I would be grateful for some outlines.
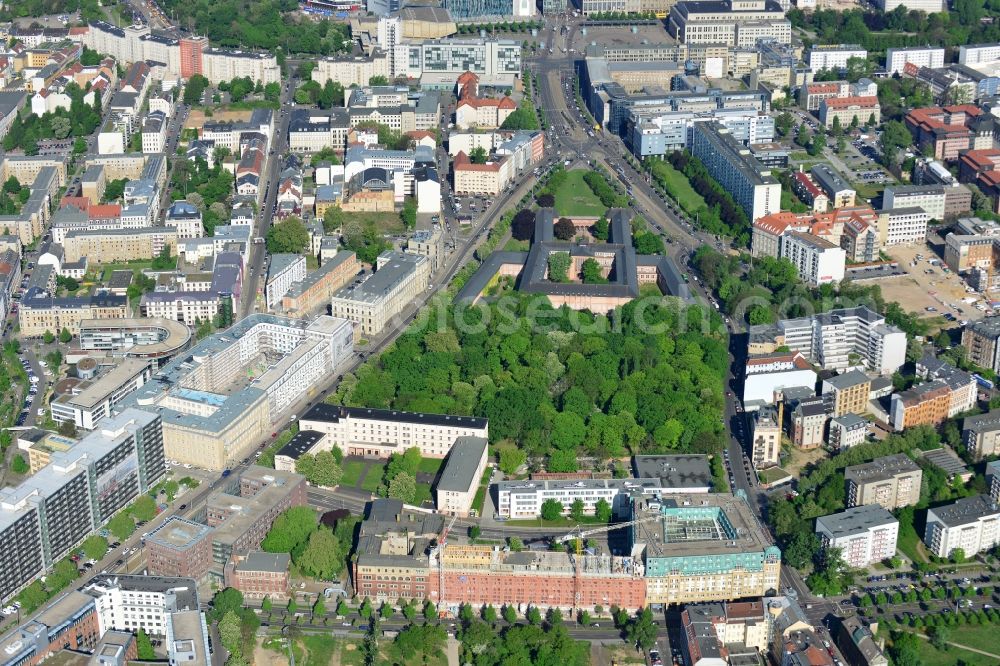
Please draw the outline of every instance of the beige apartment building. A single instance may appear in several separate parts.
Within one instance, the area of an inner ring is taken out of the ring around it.
[[[293,284],[282,298],[282,310],[290,316],[304,317],[325,309],[336,292],[349,282],[359,271],[361,267],[354,252],[341,250],[334,256],[326,260],[317,270],[309,272],[304,280]]]
[[[130,317],[127,297],[102,292],[91,296],[76,298],[59,298],[30,294],[21,301],[18,313],[18,319],[21,335],[27,337],[42,337],[46,331],[56,334],[66,327],[73,336],[78,334],[81,321],[89,319],[118,319]]]
[[[781,448],[781,428],[775,409],[770,406],[763,406],[756,412],[752,426],[752,462],[755,468],[760,469],[778,465]]]
[[[440,513],[464,517],[470,514],[474,498],[486,469],[488,449],[487,440],[479,437],[459,437],[455,442],[449,454],[440,478],[435,489],[436,510]]]
[[[511,180],[513,166],[511,160],[505,157],[482,164],[474,164],[463,152],[455,156],[453,163],[454,191],[458,195],[477,194],[495,196],[499,194]]]
[[[173,227],[148,227],[132,229],[86,230],[69,231],[65,236],[63,244],[66,262],[75,262],[85,258],[91,263],[111,263],[154,258],[160,254],[165,247],[170,249],[171,255],[177,255],[177,229]]]
[[[345,287],[337,292],[331,300],[331,316],[347,319],[356,323],[355,332],[356,337],[377,335],[390,320],[400,312],[428,287],[430,275],[430,262],[425,256],[402,252],[385,252],[377,258],[377,271],[360,284]]]
[[[846,503],[848,508],[859,506],[877,504],[890,511],[902,507],[915,505],[919,502],[922,477],[922,469],[905,454],[896,454],[877,459],[865,464],[850,466],[845,469]]]
[[[871,382],[870,378],[862,372],[856,369],[846,373],[829,378],[823,382],[823,395],[828,401],[831,416],[835,418],[847,414],[863,414],[868,410]]]
[[[387,52],[377,49],[369,56],[341,56],[318,59],[311,75],[312,80],[324,85],[328,80],[341,84],[344,88],[368,86],[371,79],[377,76],[391,77],[389,57]]]

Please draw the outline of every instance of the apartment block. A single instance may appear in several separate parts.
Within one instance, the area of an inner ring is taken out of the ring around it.
[[[488,448],[486,439],[474,437],[459,437],[455,441],[447,458],[439,480],[435,488],[435,503],[437,512],[460,516],[468,516],[472,510],[472,504],[486,469]]]
[[[995,501],[988,495],[978,495],[961,499],[949,505],[928,509],[924,539],[925,546],[935,555],[944,558],[949,557],[956,550],[962,550],[967,558],[988,550],[1000,543],[1000,509]]]
[[[868,411],[868,405],[871,381],[865,373],[857,370],[853,370],[824,380],[822,390],[823,395],[828,401],[831,416],[838,417],[848,414],[862,414]]]
[[[354,251],[338,250],[335,255],[323,261],[319,268],[308,273],[302,281],[292,284],[282,297],[281,310],[290,316],[300,318],[311,316],[325,310],[334,294],[358,274],[361,268]]]
[[[761,217],[780,210],[781,185],[771,174],[770,169],[765,167],[753,157],[748,149],[739,144],[725,127],[717,123],[696,123],[693,130],[691,151],[705,166],[709,173],[734,199],[745,211],[751,223]]]
[[[893,48],[886,49],[886,60],[885,65],[888,75],[902,74],[905,65],[912,64],[918,67],[939,68],[944,67],[945,53],[945,48],[929,46],[925,47]]]
[[[153,372],[150,361],[145,359],[125,359],[99,377],[80,381],[70,393],[57,394],[50,402],[51,416],[56,423],[73,423],[76,428],[86,430],[93,430],[101,420],[110,416],[112,412],[129,394],[138,389],[151,377]]]
[[[1000,372],[1000,331],[1000,315],[969,323],[963,330],[962,337],[962,344],[966,351],[967,359],[972,363],[978,366]]]
[[[791,27],[780,4],[772,0],[725,0],[721,2],[697,0],[677,2],[670,10],[667,26],[670,35],[684,44],[719,44],[753,49],[761,39],[770,39],[785,44],[791,43]]]
[[[77,262],[85,257],[89,263],[114,263],[156,258],[166,247],[172,255],[177,255],[177,229],[169,227],[148,227],[140,228],[92,230],[75,230],[67,232],[62,241],[66,262]]]
[[[881,117],[881,108],[876,96],[850,96],[841,98],[830,98],[822,100],[819,107],[819,117],[824,126],[829,129],[833,127],[835,120],[839,120],[841,127],[850,127],[856,120],[858,124],[879,124]]]
[[[928,223],[931,217],[923,207],[918,205],[914,206],[907,205],[895,208],[886,208],[878,212],[876,227],[878,234],[878,243],[880,247],[889,247],[897,245],[909,245],[922,243],[926,240]]]
[[[977,382],[971,373],[961,370],[946,361],[938,359],[928,353],[916,363],[916,377],[927,380],[940,380],[945,382],[951,391],[948,414],[949,417],[954,417],[960,414],[971,410],[975,407],[978,393]]]
[[[229,329],[205,338],[187,353],[160,368],[148,382],[125,401],[163,414],[165,447],[170,458],[211,470],[222,470],[245,458],[270,437],[274,423],[285,418],[285,412],[312,389],[321,378],[336,375],[353,351],[353,331],[350,322],[324,315],[308,322],[270,315],[256,314],[245,318]],[[255,381],[247,386],[246,376],[255,371]]]
[[[324,436],[313,452],[338,448],[346,455],[384,458],[412,447],[419,448],[423,457],[445,458],[458,438],[488,439],[488,422],[485,418],[338,406],[321,403],[309,410],[300,420],[300,430],[320,432]],[[295,460],[281,460],[279,455],[275,461],[275,467],[292,469]]]
[[[821,163],[812,167],[811,174],[816,184],[822,189],[828,200],[831,207],[837,209],[855,206],[856,191],[836,172],[827,164]]]
[[[763,405],[776,403],[776,396],[791,388],[806,388],[811,393],[815,391],[817,377],[816,372],[801,353],[793,352],[774,352],[767,354],[750,356],[747,360],[745,368],[744,392],[742,397],[744,409],[751,411]]]
[[[941,380],[934,380],[892,395],[890,419],[891,424],[896,431],[921,425],[938,426],[948,418],[952,392],[947,383]]]
[[[865,505],[851,508],[845,511],[817,518],[815,529],[826,549],[833,548],[840,549],[842,557],[846,565],[852,568],[865,568],[895,555],[899,524],[895,517],[880,505]]]
[[[828,444],[832,450],[841,452],[858,445],[862,444],[866,441],[871,425],[868,421],[854,413],[849,413],[830,419],[829,423]]]
[[[905,362],[906,335],[896,327],[886,324],[884,317],[866,306],[838,309],[810,317],[781,320],[774,324],[750,326],[748,353],[752,355],[770,353],[782,345],[799,352],[808,360],[828,370],[843,370],[861,363],[874,372],[885,376],[899,369]],[[852,361],[852,355],[858,356],[858,362]]]
[[[752,421],[751,432],[752,451],[751,460],[756,470],[778,465],[781,449],[781,424],[778,419],[777,411],[773,407],[765,406],[757,410]]]
[[[664,604],[730,600],[766,595],[780,590],[780,552],[743,499],[731,495],[713,494],[668,494],[661,497],[637,499],[633,504],[632,519],[641,521],[629,528],[629,552],[640,557],[645,568],[646,602]]]
[[[791,438],[793,445],[805,449],[817,448],[824,443],[824,435],[829,417],[825,401],[820,397],[813,397],[796,401],[791,411]]]
[[[34,666],[50,658],[58,659],[57,654],[65,648],[87,651],[94,649],[100,644],[102,636],[93,598],[77,590],[70,590],[49,602],[31,619],[8,632],[0,641],[0,648],[3,652],[6,665]]]
[[[386,252],[378,257],[376,271],[360,284],[344,287],[331,298],[331,312],[334,317],[341,317],[355,323],[356,337],[376,335],[417,296],[427,289],[430,276],[430,262],[426,257],[403,252]]]
[[[130,315],[128,302],[126,297],[103,292],[99,292],[91,296],[58,298],[39,288],[29,286],[19,303],[18,320],[21,335],[27,337],[42,337],[46,331],[56,333],[65,328],[72,334],[78,334],[80,322],[89,319],[116,319],[125,318]]]
[[[902,453],[875,459],[868,463],[850,466],[845,469],[846,501],[847,508],[877,504],[890,511],[907,506],[914,506],[919,502],[922,477],[922,470],[912,459]]]
[[[963,421],[963,443],[974,458],[978,460],[989,456],[1000,455],[1000,411],[995,410],[984,414],[965,417]]]
[[[947,161],[958,160],[960,151],[989,149],[993,148],[992,129],[992,120],[984,116],[980,107],[970,104],[942,107],[930,107],[914,109],[908,112],[904,120],[913,135],[917,146],[922,149],[927,148],[931,150],[935,159]]]
[[[111,630],[134,632],[142,631],[151,636],[165,636],[170,615],[177,612],[199,609],[199,601],[196,581],[190,578],[179,578],[142,575],[100,574],[93,579],[81,590],[94,598],[100,626],[103,632]]]
[[[38,577],[87,537],[106,523],[113,515],[150,488],[165,474],[161,421],[158,415],[128,409],[105,421],[103,426],[66,451],[52,454],[51,463],[18,485],[0,490],[0,539],[6,546],[0,554],[0,598],[7,599]]]

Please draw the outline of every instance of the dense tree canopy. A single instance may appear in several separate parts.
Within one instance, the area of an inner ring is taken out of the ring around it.
[[[468,415],[488,416],[492,441],[508,440],[530,455],[542,456],[564,451],[572,459],[579,449],[600,457],[621,456],[630,452],[677,451],[709,452],[721,447],[722,380],[728,364],[725,330],[715,316],[702,328],[705,312],[698,308],[683,309],[672,300],[631,304],[622,309],[620,329],[610,333],[607,318],[566,310],[552,310],[542,298],[521,294],[492,305],[461,311],[462,325],[456,325],[454,311],[443,305],[426,320],[436,324],[433,330],[417,326],[351,376],[346,377],[334,399],[349,405]],[[534,324],[524,315],[530,310],[543,314]],[[437,321],[448,322],[444,330],[437,330]]]

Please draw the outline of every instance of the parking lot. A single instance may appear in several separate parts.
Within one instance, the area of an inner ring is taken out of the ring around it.
[[[952,317],[956,320],[950,323],[944,322],[946,327],[954,326],[963,320],[969,321],[982,319],[986,314],[970,304],[962,303],[963,298],[981,298],[980,294],[967,292],[963,281],[946,267],[936,254],[926,245],[915,245],[908,247],[900,246],[887,249],[892,258],[899,262],[900,269],[906,272],[904,276],[885,279],[878,282],[885,300],[899,302],[905,310],[919,313],[925,316]]]

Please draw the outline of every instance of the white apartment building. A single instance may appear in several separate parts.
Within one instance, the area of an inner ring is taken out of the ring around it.
[[[150,635],[165,636],[171,613],[189,610],[199,610],[199,605],[196,581],[192,579],[152,576],[102,574],[95,578],[81,591],[94,598],[101,633],[111,630],[135,632],[141,630]]]
[[[378,334],[390,320],[400,312],[428,287],[430,275],[430,261],[424,256],[401,252],[385,252],[377,258],[377,270],[361,283],[345,287],[336,293],[331,300],[331,315],[356,322],[355,336],[370,336]]]
[[[154,111],[147,115],[143,122],[141,130],[141,138],[142,152],[147,154],[152,153],[162,153],[165,145],[168,125],[166,117],[162,112]]]
[[[660,478],[633,478],[627,479],[554,480],[534,481],[500,481],[494,485],[498,502],[497,511],[500,517],[510,519],[525,519],[536,518],[541,514],[542,506],[548,499],[561,503],[564,516],[568,514],[574,501],[578,499],[582,501],[585,515],[593,515],[598,502],[603,498],[616,512],[621,513],[630,503],[630,497],[634,492],[659,497],[664,491]]]
[[[319,403],[300,418],[300,430],[323,433],[323,437],[313,447],[313,452],[338,448],[345,454],[384,458],[412,447],[418,448],[424,457],[443,458],[448,455],[457,438],[468,437],[488,439],[488,420],[484,418],[337,406]],[[294,461],[280,460],[278,456],[275,463],[277,469],[294,466]]]
[[[786,346],[791,350],[801,352],[806,359],[828,370],[844,370],[850,367],[849,357],[855,353],[868,369],[883,375],[892,374],[905,363],[906,334],[896,327],[886,324],[884,317],[864,305],[851,308],[837,309],[810,317],[782,320],[772,325],[757,325],[750,328],[748,350],[750,354],[772,353],[777,347]]]
[[[781,425],[778,421],[778,416],[776,411],[773,407],[768,406],[758,409],[751,424],[751,444],[752,448],[751,461],[756,470],[778,465],[781,449]]]
[[[323,86],[327,80],[342,84],[344,88],[367,86],[373,77],[383,76],[388,79],[392,76],[389,55],[385,50],[375,49],[370,55],[348,56],[330,56],[316,60],[316,67],[312,70],[311,79]]]
[[[815,531],[822,541],[824,548],[836,548],[840,549],[843,560],[850,568],[863,568],[894,556],[896,551],[899,524],[896,518],[881,505],[874,504],[855,507],[838,513],[820,517],[816,519]]]
[[[751,224],[760,217],[780,211],[781,185],[771,174],[771,170],[753,157],[748,149],[735,140],[728,129],[715,121],[694,124],[691,143],[691,153],[703,162],[710,175],[732,195],[736,203],[744,209]]]
[[[941,558],[949,557],[954,550],[961,549],[968,558],[977,553],[988,550],[1000,543],[1000,509],[990,495],[978,495],[961,499],[949,505],[928,509],[924,539],[924,543],[933,554]]]
[[[193,325],[197,322],[204,321],[211,321],[219,313],[222,302],[220,295],[212,291],[191,291],[159,292],[152,292],[143,295],[140,306],[143,317],[159,317],[187,323]]]
[[[839,45],[817,45],[810,49],[807,59],[808,66],[814,72],[821,70],[835,70],[846,69],[848,62],[851,58],[867,59],[868,54],[867,50],[856,44],[841,44]]]
[[[928,14],[947,11],[948,6],[946,0],[905,0],[878,0],[874,3],[882,12],[886,13],[891,12],[901,5],[909,11],[922,11]]]
[[[985,65],[1000,61],[1000,43],[987,44],[965,45],[959,46],[958,63],[970,66]]]
[[[907,63],[911,63],[918,67],[939,68],[944,67],[945,48],[925,46],[927,47],[892,48],[886,49],[886,70],[888,75],[902,74],[904,68]]]
[[[794,264],[801,279],[812,286],[839,282],[845,277],[846,251],[827,240],[804,232],[790,231],[780,237],[780,256],[786,258]]]
[[[282,299],[292,285],[305,279],[306,275],[306,256],[298,254],[279,253],[272,255],[268,269],[265,291],[267,309],[274,309],[281,304]]]
[[[886,208],[878,212],[876,227],[879,235],[879,244],[883,247],[898,245],[910,245],[925,242],[928,223],[931,217],[923,207],[906,205],[902,207],[894,208]]]
[[[732,47],[753,48],[760,39],[769,38],[783,44],[791,43],[791,27],[780,4],[772,0],[730,0],[719,2],[694,0],[678,2],[670,10],[667,27],[669,34],[680,42],[687,44],[721,44]]]

